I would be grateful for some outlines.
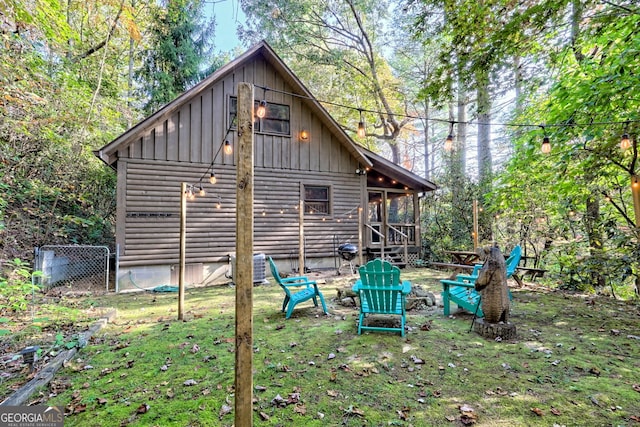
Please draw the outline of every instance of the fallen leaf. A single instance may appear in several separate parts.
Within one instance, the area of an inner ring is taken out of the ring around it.
[[[291,404],[298,403],[300,399],[300,394],[298,393],[290,393],[288,398],[286,402],[287,404]]]
[[[73,405],[72,413],[75,414],[77,414],[86,411],[86,404],[79,404],[74,406]]]
[[[100,405],[104,405],[108,402],[107,399],[103,398],[99,398],[98,397],[97,402]]]
[[[535,414],[539,416],[544,416],[544,412],[539,408],[535,407],[530,410]]]
[[[256,391],[266,391],[267,389],[266,387],[258,385],[257,385],[254,387]]]
[[[345,412],[345,415],[353,415],[357,416],[364,417],[364,412],[361,410],[354,407],[352,406],[354,405],[350,405],[346,410],[342,410]]]
[[[470,406],[466,404],[463,405],[459,407],[459,409],[462,412],[474,412],[474,409]]]
[[[233,408],[231,406],[224,404],[221,408],[219,412],[219,417],[220,419],[231,412]]]
[[[550,410],[550,411],[553,415],[560,416],[561,414],[560,410],[557,409],[552,407]]]
[[[467,404],[465,404],[459,407],[461,413],[460,420],[463,425],[471,425],[477,423],[477,415],[475,412],[474,408]]]
[[[294,408],[294,412],[295,412],[301,415],[305,415],[306,413],[306,408],[304,404],[299,404],[301,405],[296,405]]]
[[[271,400],[271,404],[275,406],[286,406],[286,404],[284,400],[280,394],[278,394]]]
[[[191,349],[191,353],[195,354],[196,353],[200,350],[200,348],[198,344],[194,344]]]
[[[339,393],[338,391],[334,390],[327,390],[327,395],[331,397],[338,397]]]
[[[330,353],[327,358],[327,360],[331,360],[335,358],[337,356],[333,353]]]
[[[260,411],[259,413],[260,419],[264,421],[268,421],[270,419],[269,415],[268,415],[264,412]]]
[[[417,357],[412,355],[411,357],[412,361],[416,364],[424,364],[425,362],[421,359]]]
[[[637,391],[635,392],[640,392],[640,384],[633,384],[632,386],[633,390]]]
[[[143,403],[136,409],[136,413],[139,414],[143,414],[147,412],[150,408],[149,404]]]
[[[190,380],[186,380],[183,384],[186,386],[192,386],[197,384],[197,381],[196,381],[192,379],[188,379]]]
[[[453,422],[457,419],[456,418],[455,416],[445,416],[445,420],[446,419],[451,422]]]

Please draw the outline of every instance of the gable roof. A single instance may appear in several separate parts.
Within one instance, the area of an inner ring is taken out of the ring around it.
[[[362,147],[360,148],[373,164],[372,168],[374,171],[384,175],[420,192],[425,192],[434,191],[438,188],[436,184],[417,175],[401,166],[396,164],[373,152]]]
[[[283,78],[293,88],[293,92],[301,98],[318,117],[324,125],[328,127],[336,137],[347,149],[351,155],[364,165],[371,167],[373,163],[362,153],[362,148],[353,141],[333,118],[275,52],[266,42],[262,41],[251,48],[237,58],[218,69],[200,82],[154,113],[141,121],[107,144],[94,152],[99,158],[112,167],[117,161],[117,152],[137,140],[144,131],[151,125],[170,116],[193,98],[198,95],[216,81],[257,56],[261,55]]]
[[[373,168],[377,172],[388,176],[420,192],[434,191],[437,187],[433,182],[426,180],[402,167],[393,163],[381,156],[355,143],[322,105],[275,52],[266,41],[262,41],[249,49],[237,58],[218,69],[200,82],[154,113],[141,121],[98,150],[93,153],[111,167],[118,161],[117,152],[137,140],[140,134],[159,121],[165,120],[184,105],[204,91],[212,84],[258,56],[262,56],[283,78],[291,87],[296,95],[314,112],[324,125],[328,127],[354,158],[365,167]]]

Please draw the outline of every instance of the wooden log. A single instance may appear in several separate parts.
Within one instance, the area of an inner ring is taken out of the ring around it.
[[[8,397],[4,401],[0,402],[0,406],[17,406],[24,405],[33,393],[37,390],[47,385],[54,377],[57,372],[65,363],[73,358],[78,351],[78,346],[71,349],[67,350],[61,352],[41,370],[26,384]],[[105,317],[98,320],[86,331],[82,335],[82,342],[88,342],[93,335],[105,326],[109,321],[113,321],[116,315],[115,311],[106,313]]]
[[[486,338],[495,339],[499,338],[502,340],[513,340],[517,337],[515,324],[511,323],[489,323],[481,318],[475,320],[473,330],[480,335]]]

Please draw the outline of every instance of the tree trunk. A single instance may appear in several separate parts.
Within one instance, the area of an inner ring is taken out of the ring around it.
[[[522,112],[522,83],[523,77],[521,67],[521,60],[520,56],[516,55],[514,57],[514,79],[515,101],[515,105],[516,115],[519,116]]]
[[[584,225],[588,235],[589,243],[589,249],[592,266],[590,270],[591,282],[592,286],[596,289],[600,289],[605,286],[605,277],[601,274],[600,269],[596,268],[602,261],[602,253],[603,245],[602,234],[599,225],[600,218],[599,207],[599,195],[595,192],[586,199],[586,214],[584,218]]]
[[[466,166],[466,157],[467,121],[467,100],[466,89],[461,81],[458,83],[457,104],[457,135],[456,142],[458,150],[459,160],[459,172],[461,176],[465,176]]]
[[[429,180],[431,173],[431,165],[432,161],[431,158],[432,154],[431,149],[430,135],[429,134],[430,128],[428,119],[430,114],[430,109],[429,101],[425,99],[424,104],[424,111],[426,120],[423,121],[424,129],[424,167],[425,171],[424,173],[425,179]]]
[[[490,146],[491,139],[490,134],[491,130],[490,125],[490,114],[491,106],[488,71],[482,70],[477,72],[476,77],[477,104],[478,120],[478,143],[477,147],[478,167],[478,180],[481,186],[490,183],[492,172],[492,158]]]

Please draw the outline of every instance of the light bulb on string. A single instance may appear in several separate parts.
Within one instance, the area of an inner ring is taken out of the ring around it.
[[[363,138],[366,136],[366,132],[365,128],[364,121],[362,113],[362,110],[359,110],[360,115],[360,119],[358,124],[357,133],[358,137]]]
[[[215,173],[215,172],[212,171],[209,178],[209,182],[212,184],[216,184],[217,180]]]
[[[233,153],[233,149],[231,144],[229,140],[225,140],[224,145],[224,150],[225,154],[229,155]]]
[[[453,138],[454,140],[453,133],[453,122],[450,122],[450,126],[449,133],[446,139],[445,138],[444,149],[447,153],[448,152],[452,151],[453,147]]]
[[[192,186],[190,186],[188,190],[186,195],[189,200],[193,200],[195,199],[195,195]]]
[[[551,153],[550,152],[551,150],[551,146],[550,141],[548,136],[544,136],[543,141],[541,147],[541,152],[545,154]]]
[[[202,184],[199,188],[199,195],[201,196],[205,196],[206,193],[205,192],[204,187],[203,189]]]
[[[631,146],[631,141],[629,136],[626,132],[622,135],[620,143],[620,148],[624,151],[630,148]]]
[[[551,149],[550,139],[549,138],[546,134],[546,130],[544,125],[539,125],[542,129],[544,137],[543,136],[543,141],[541,147],[541,153],[546,154],[550,153]]]
[[[260,118],[264,118],[266,114],[267,101],[263,99],[264,100],[261,100],[257,109],[256,110],[256,116]]]

